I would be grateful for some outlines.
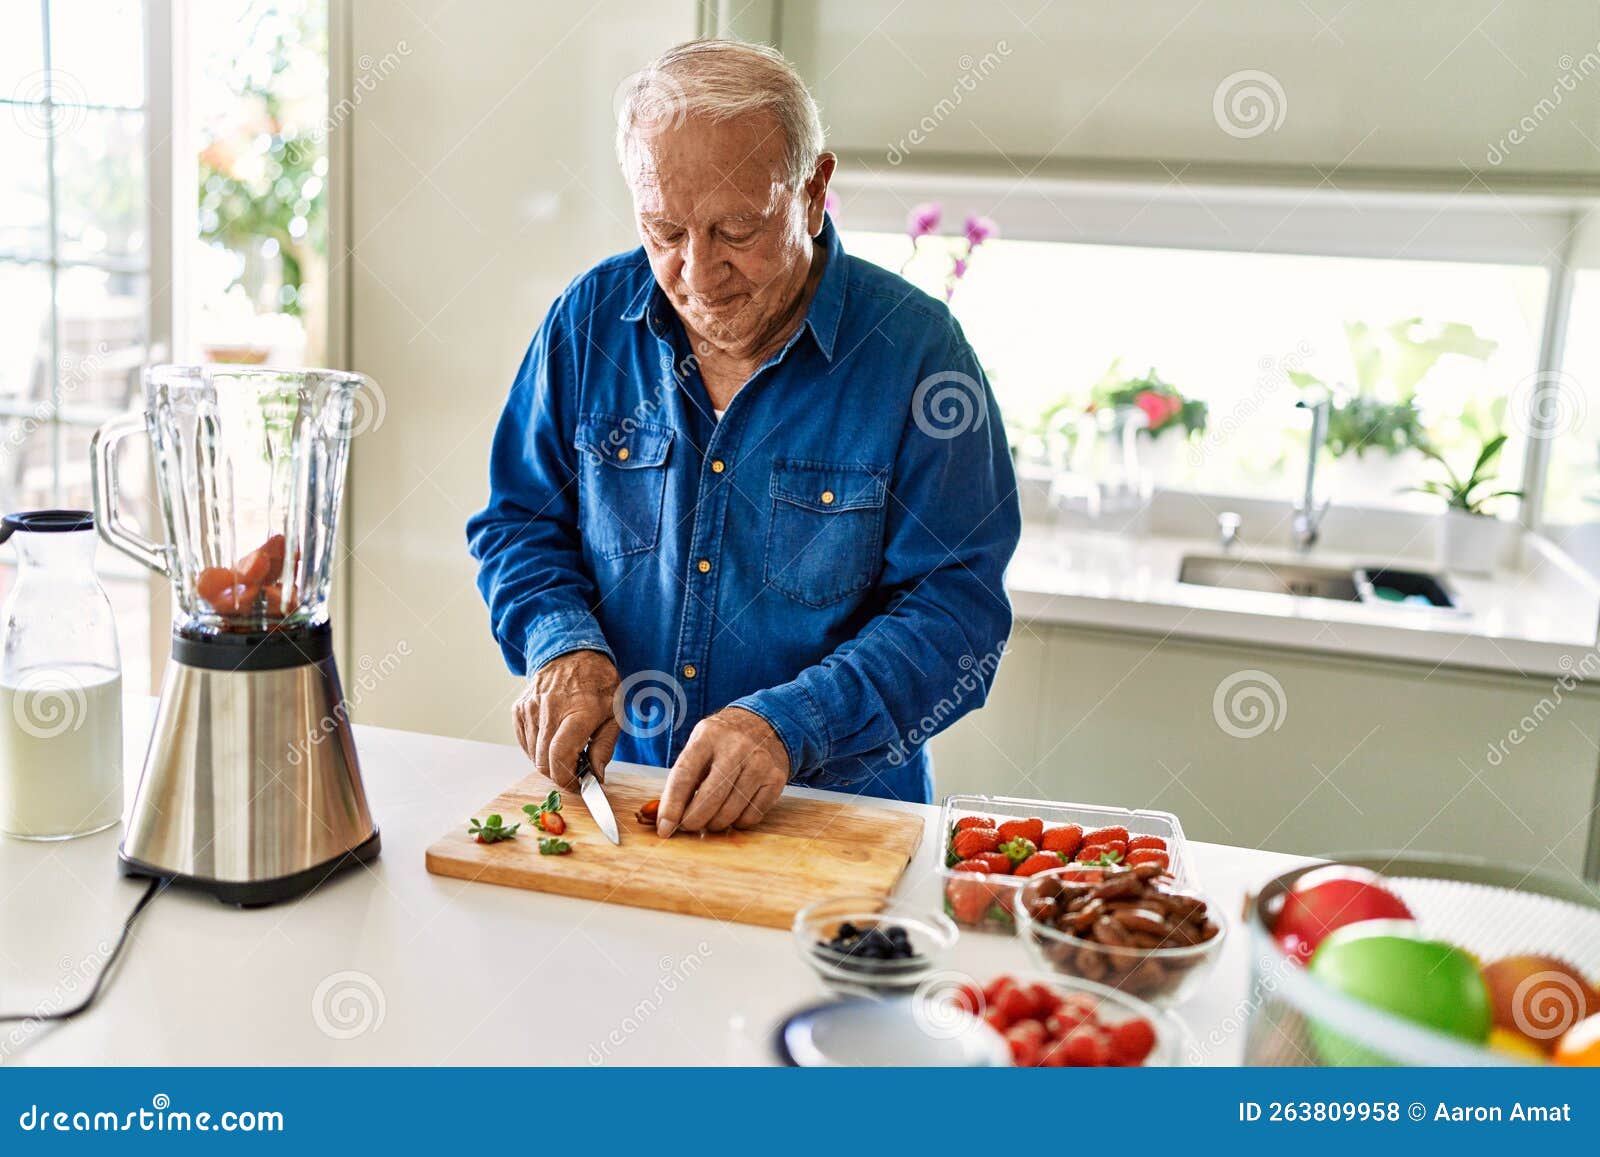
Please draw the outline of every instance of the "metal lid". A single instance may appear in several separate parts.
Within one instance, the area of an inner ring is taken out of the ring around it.
[[[6,542],[16,532],[45,533],[66,533],[93,530],[95,525],[93,513],[89,511],[65,509],[51,509],[8,513],[0,521],[0,543]]]

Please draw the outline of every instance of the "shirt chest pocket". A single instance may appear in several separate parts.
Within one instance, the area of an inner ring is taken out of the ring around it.
[[[603,414],[580,416],[574,442],[580,453],[579,504],[579,530],[588,548],[601,558],[614,559],[656,548],[659,539],[669,452],[674,433],[669,427]]]
[[[796,601],[815,608],[831,604],[870,586],[881,567],[886,496],[885,471],[872,467],[779,459],[771,475],[771,512],[765,563],[765,582]]]

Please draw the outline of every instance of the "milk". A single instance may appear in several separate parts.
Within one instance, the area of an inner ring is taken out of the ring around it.
[[[96,666],[66,665],[26,670],[0,685],[0,832],[30,839],[60,839],[105,830],[120,820],[123,799],[120,673]]]

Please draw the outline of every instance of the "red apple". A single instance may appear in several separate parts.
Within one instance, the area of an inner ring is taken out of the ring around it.
[[[1336,865],[1305,873],[1287,895],[1273,926],[1274,935],[1285,954],[1298,963],[1305,963],[1328,934],[1343,926],[1374,919],[1413,920],[1413,914],[1401,899],[1386,887],[1378,874],[1364,869]]]

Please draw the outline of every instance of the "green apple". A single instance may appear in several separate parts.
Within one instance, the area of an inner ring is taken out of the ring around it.
[[[1329,988],[1435,1030],[1467,1041],[1484,1042],[1492,1024],[1492,1009],[1488,991],[1474,956],[1447,942],[1422,938],[1415,924],[1405,921],[1371,921],[1339,928],[1325,938],[1312,957],[1309,968],[1314,979]],[[1332,1065],[1374,1065],[1390,1063],[1382,1053],[1360,1045],[1320,1023],[1312,1022],[1309,1033],[1323,1062]]]

